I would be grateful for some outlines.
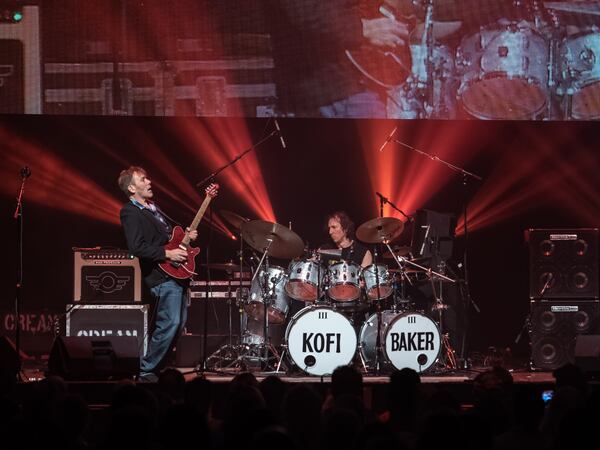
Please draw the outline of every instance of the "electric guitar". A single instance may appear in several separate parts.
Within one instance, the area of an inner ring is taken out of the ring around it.
[[[391,89],[404,83],[412,71],[412,57],[408,41],[402,46],[396,50],[388,50],[373,45],[365,40],[359,48],[345,51],[346,56],[355,68],[367,79],[385,89]],[[415,16],[407,17],[397,13],[398,4],[403,2],[396,2],[389,0],[384,0],[375,13],[372,9],[370,1],[368,5],[363,2],[361,9],[364,17],[371,19],[381,17],[386,17],[396,21],[400,18],[408,24],[411,33],[416,24]]]
[[[197,247],[192,247],[190,244],[189,234],[179,226],[175,226],[172,232],[171,238],[165,246],[165,250],[171,250],[177,248],[183,249],[187,251],[187,258],[185,262],[177,262],[168,260],[159,264],[159,267],[170,276],[177,279],[186,279],[195,274],[195,258],[201,250]],[[218,184],[212,184],[205,189],[206,196],[198,211],[189,227],[190,231],[196,230],[203,216],[211,201],[218,193]]]

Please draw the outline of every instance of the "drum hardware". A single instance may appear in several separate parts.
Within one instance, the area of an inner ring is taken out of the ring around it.
[[[284,295],[286,275],[284,270],[277,266],[269,266],[269,256],[280,258],[296,258],[304,251],[304,244],[301,238],[290,229],[279,224],[260,220],[241,223],[242,238],[255,250],[263,253],[252,276],[252,283],[258,282],[259,292],[255,292],[256,296],[261,293],[263,318],[264,342],[258,346],[262,351],[262,365],[265,372],[274,369],[279,370],[281,366],[281,356],[271,343],[269,332],[269,313],[273,317],[284,318],[287,313],[287,307],[283,312],[274,301],[279,300],[278,293]],[[271,365],[272,360],[278,361],[276,366]]]
[[[210,268],[218,270],[223,270],[229,275],[228,282],[229,332],[229,337],[228,344],[222,346],[207,358],[207,367],[209,362],[214,362],[213,369],[218,368],[219,370],[235,368],[236,367],[242,370],[247,370],[246,360],[251,354],[252,348],[243,343],[243,335],[246,329],[244,322],[244,306],[249,295],[249,289],[244,286],[244,274],[252,269],[244,264],[244,241],[241,226],[236,228],[239,234],[239,238],[240,246],[237,254],[239,258],[239,264],[235,264],[231,261],[224,263],[216,263],[206,264]],[[237,271],[238,279],[238,287],[236,290],[235,302],[238,310],[238,315],[240,322],[240,333],[236,344],[233,343],[232,330],[232,312],[234,300],[231,295],[231,289],[235,271]]]

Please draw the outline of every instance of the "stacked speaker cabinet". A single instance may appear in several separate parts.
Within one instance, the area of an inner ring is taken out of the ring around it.
[[[596,334],[600,332],[600,314],[598,280],[598,228],[580,228],[578,229],[531,229],[525,234],[528,239],[530,259],[530,321],[531,361],[534,368],[548,370],[553,370],[567,363],[575,363],[575,345],[578,336]]]
[[[102,378],[135,374],[139,369],[139,359],[146,353],[148,341],[148,305],[141,304],[141,273],[138,259],[123,250],[94,248],[90,249],[76,249],[74,251],[74,280],[73,303],[67,305],[64,342],[55,342],[52,353],[55,372],[71,379],[88,379],[99,371]]]

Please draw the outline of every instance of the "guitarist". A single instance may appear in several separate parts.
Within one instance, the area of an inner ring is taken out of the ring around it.
[[[187,258],[187,251],[181,248],[166,250],[164,246],[169,240],[172,229],[166,215],[152,202],[153,194],[150,178],[142,167],[133,166],[119,173],[118,184],[129,200],[120,210],[120,218],[130,253],[139,258],[142,275],[146,284],[157,301],[156,306],[154,331],[150,337],[147,352],[141,361],[139,381],[157,381],[159,369],[165,358],[185,324],[187,316],[187,300],[185,294],[187,290],[187,280],[177,280],[168,276],[165,272],[160,270],[158,264],[167,260],[183,264]],[[188,231],[190,240],[197,239],[197,231]]]

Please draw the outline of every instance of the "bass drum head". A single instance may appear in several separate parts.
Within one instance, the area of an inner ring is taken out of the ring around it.
[[[368,317],[362,325],[359,334],[360,353],[367,367],[371,369],[375,368],[376,358],[376,350],[378,323],[378,316],[376,312]],[[401,313],[387,310],[381,312],[382,320],[381,330],[382,344],[386,329],[394,318]],[[387,369],[391,368],[386,362],[385,358],[381,355],[384,360],[382,366]]]
[[[399,315],[391,321],[385,333],[385,343],[384,347],[387,359],[396,369],[410,368],[418,372],[423,372],[429,369],[437,360],[441,351],[441,336],[436,323],[428,317],[420,313],[408,312]]]
[[[356,352],[357,344],[357,338],[356,333],[350,321],[343,315],[328,307],[320,307],[310,306],[298,312],[289,323],[286,332],[286,340],[290,358],[296,366],[306,373],[317,376],[330,375],[337,367],[350,364]]]

